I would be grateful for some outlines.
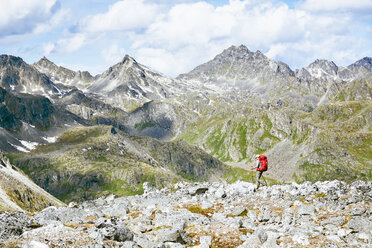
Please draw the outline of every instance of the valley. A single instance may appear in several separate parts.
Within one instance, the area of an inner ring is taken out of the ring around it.
[[[12,164],[21,169],[42,188],[65,202],[92,199],[113,193],[119,196],[131,195],[143,192],[143,183],[147,181],[159,188],[172,185],[179,181],[222,181],[251,180],[250,170],[255,154],[266,154],[269,159],[269,171],[265,174],[275,183],[334,180],[349,182],[372,179],[372,59],[366,57],[346,67],[340,67],[331,61],[317,60],[305,68],[293,70],[283,62],[271,60],[259,51],[253,52],[243,45],[229,47],[213,59],[176,78],[168,78],[139,63],[128,55],[100,75],[93,76],[86,72],[76,72],[57,65],[45,58],[32,65],[27,64],[20,58],[8,55],[0,55],[0,125],[1,150],[10,158]]]

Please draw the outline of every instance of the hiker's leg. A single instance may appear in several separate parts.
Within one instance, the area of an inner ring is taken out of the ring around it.
[[[261,177],[263,172],[261,171],[257,171],[257,175],[256,173],[257,177],[257,188],[259,188],[259,187],[262,183],[260,179]]]

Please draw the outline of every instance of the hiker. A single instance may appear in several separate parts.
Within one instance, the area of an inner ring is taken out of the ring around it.
[[[257,173],[256,172],[257,180],[257,189],[259,188],[261,184],[264,185],[263,181],[260,180],[262,176],[263,172],[267,170],[267,157],[264,155],[257,155],[255,156],[256,160],[256,166],[252,167],[252,171],[254,169],[256,169]],[[267,187],[266,183],[265,184]]]

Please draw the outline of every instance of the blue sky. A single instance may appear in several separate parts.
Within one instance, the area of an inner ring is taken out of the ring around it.
[[[345,66],[365,56],[372,57],[372,0],[306,0],[294,1],[266,0],[224,0],[208,1],[186,0],[89,0],[77,1],[69,0],[0,0],[0,53],[20,56],[30,64],[45,56],[57,64],[75,70],[87,70],[94,74],[100,73],[119,61],[128,53],[138,61],[168,76],[176,76],[181,73],[188,72],[196,66],[209,60],[230,46],[243,44],[253,51],[260,50],[271,59],[284,61],[293,69],[306,66],[317,58],[332,60],[337,64]]]

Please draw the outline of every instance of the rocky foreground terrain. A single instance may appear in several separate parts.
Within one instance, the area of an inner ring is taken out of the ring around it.
[[[372,183],[359,181],[348,184],[338,181],[278,185],[260,188],[257,192],[253,183],[238,181],[232,184],[220,183],[198,183],[194,184],[181,182],[175,185],[174,189],[163,188],[160,192],[148,183],[144,184],[145,194],[127,197],[116,198],[112,195],[107,197],[81,203],[70,203],[68,207],[57,208],[52,206],[36,213],[14,212],[4,212],[0,214],[0,242],[5,247],[140,247],[146,248],[163,247],[225,247],[371,247],[372,243]]]

